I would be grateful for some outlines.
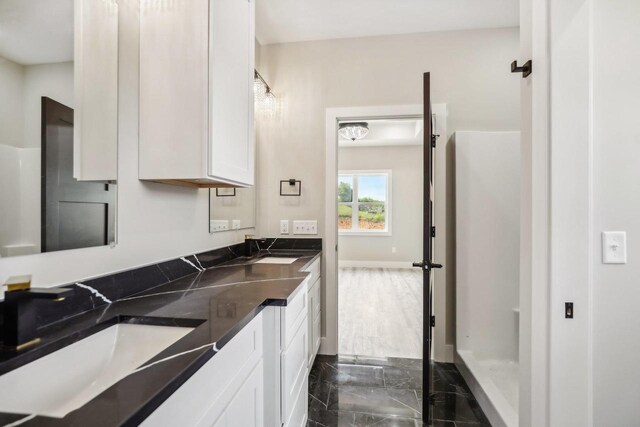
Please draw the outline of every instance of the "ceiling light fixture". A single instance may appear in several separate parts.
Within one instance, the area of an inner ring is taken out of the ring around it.
[[[354,122],[352,123],[340,123],[338,133],[342,137],[354,141],[362,139],[366,137],[369,132],[368,122]]]

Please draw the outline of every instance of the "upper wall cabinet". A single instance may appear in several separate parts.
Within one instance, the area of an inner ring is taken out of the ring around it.
[[[254,0],[175,0],[168,2],[142,0],[140,20],[140,116],[139,179],[198,187],[251,186],[254,182],[255,141],[253,119],[254,39]]]
[[[74,123],[74,178],[83,181],[115,181],[117,177],[118,99],[118,2],[114,0],[74,0],[74,84],[75,100]]]

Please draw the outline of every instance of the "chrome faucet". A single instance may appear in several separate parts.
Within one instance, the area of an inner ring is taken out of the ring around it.
[[[10,277],[4,285],[5,289],[3,312],[4,317],[3,334],[3,345],[4,349],[19,350],[38,344],[41,339],[37,337],[36,308],[35,300],[50,300],[54,302],[61,301],[74,293],[73,289],[67,288],[31,288],[31,275]]]

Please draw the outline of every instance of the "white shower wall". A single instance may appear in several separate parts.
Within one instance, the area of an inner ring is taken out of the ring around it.
[[[0,144],[0,257],[31,254],[40,252],[40,153],[40,148],[21,148]]]
[[[517,424],[519,298],[520,172],[520,132],[455,132],[456,249],[456,358],[474,393],[483,395],[477,397],[494,426]]]

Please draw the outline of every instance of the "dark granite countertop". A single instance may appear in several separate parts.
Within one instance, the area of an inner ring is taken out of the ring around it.
[[[80,408],[61,418],[55,418],[25,414],[0,413],[0,425],[47,426],[123,426],[138,425],[226,344],[267,305],[285,306],[308,273],[303,270],[321,255],[319,250],[288,250],[284,252],[272,251],[274,256],[292,255],[300,258],[291,264],[255,264],[259,257],[249,258],[241,257],[121,299],[69,319],[55,323],[41,330],[42,343],[30,351],[18,353],[0,351],[0,375],[120,322],[192,326],[194,330],[147,362],[142,366],[153,365],[129,375]]]

